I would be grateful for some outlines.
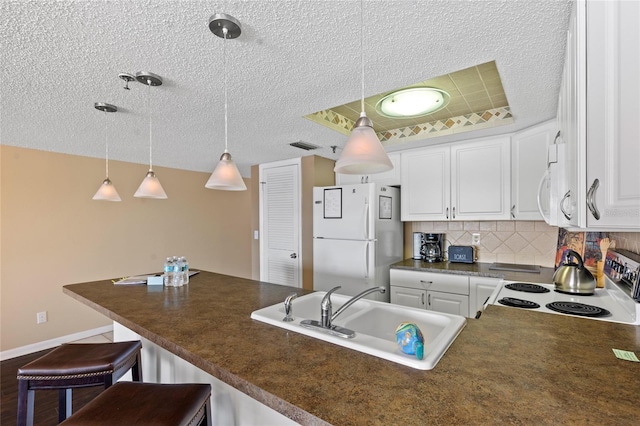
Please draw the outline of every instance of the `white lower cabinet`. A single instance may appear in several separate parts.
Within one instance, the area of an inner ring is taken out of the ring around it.
[[[392,278],[390,289],[390,303],[417,308],[426,309],[427,305],[426,291],[417,289],[398,286],[393,285],[393,280]]]
[[[142,337],[133,331],[114,321],[114,341],[140,340],[142,344],[142,362],[143,372],[142,376],[145,382],[158,383],[210,383],[212,387],[211,403],[212,407],[212,425],[297,425],[297,423],[234,388],[165,349]],[[127,372],[120,380],[131,381],[131,373]]]
[[[464,316],[469,316],[469,277],[458,275],[391,269],[390,274],[390,302],[395,304]]]
[[[442,273],[437,273],[395,269],[390,269],[390,302],[395,304],[474,318],[485,302],[501,282],[501,278],[493,278]]]
[[[499,278],[494,278],[478,277],[472,276],[470,279],[470,296],[469,317],[475,317],[476,313],[482,309],[482,307],[502,280]]]
[[[467,317],[469,313],[469,299],[468,295],[464,295],[441,292],[429,291],[427,294],[427,309],[429,310],[446,313]]]

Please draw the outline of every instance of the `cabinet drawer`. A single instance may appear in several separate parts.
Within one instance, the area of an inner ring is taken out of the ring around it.
[[[404,270],[394,269],[390,269],[390,284],[393,286],[398,286],[431,291],[437,291],[456,294],[469,295],[469,278],[465,276],[450,274],[445,274]]]

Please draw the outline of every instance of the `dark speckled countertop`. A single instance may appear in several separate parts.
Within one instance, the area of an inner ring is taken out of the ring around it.
[[[109,280],[64,286],[64,293],[120,323],[266,405],[302,424],[368,425],[417,424],[565,424],[636,425],[640,414],[640,363],[615,359],[611,348],[640,352],[640,327],[489,305],[479,320],[471,320],[433,370],[423,372],[252,320],[249,315],[253,310],[281,302],[292,290],[304,294],[303,290],[206,272],[192,277],[189,286],[148,291],[147,286],[114,286]]]
[[[551,284],[554,271],[554,268],[543,267],[539,267],[540,273],[522,272],[518,272],[490,269],[492,263],[487,263],[477,262],[472,264],[462,263],[440,262],[429,263],[420,260],[406,259],[405,260],[392,264],[390,268],[428,272],[441,273],[484,277],[499,278],[511,281],[516,281]]]

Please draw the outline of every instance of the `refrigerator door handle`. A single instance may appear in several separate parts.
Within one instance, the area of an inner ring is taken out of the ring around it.
[[[364,256],[365,270],[364,277],[365,279],[369,279],[369,258],[368,254],[369,250],[369,246],[370,242],[367,241],[364,247]]]
[[[365,202],[363,212],[363,239],[368,240],[369,238],[369,205],[367,201],[365,199]]]

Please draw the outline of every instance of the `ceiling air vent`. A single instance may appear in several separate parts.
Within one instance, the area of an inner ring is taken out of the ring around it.
[[[318,149],[320,147],[319,146],[304,142],[300,141],[296,142],[295,142],[288,144],[291,146],[309,151],[310,150]]]

